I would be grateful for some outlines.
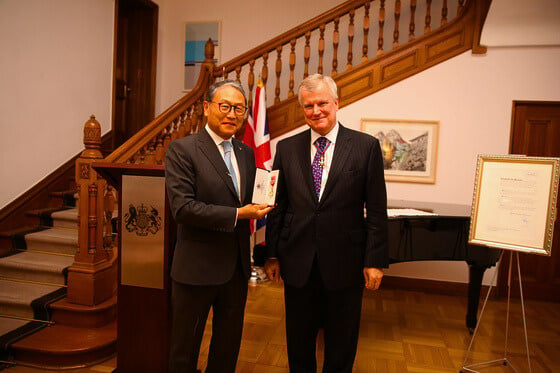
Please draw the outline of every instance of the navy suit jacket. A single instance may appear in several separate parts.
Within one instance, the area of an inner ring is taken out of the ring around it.
[[[277,145],[273,168],[280,170],[276,207],[268,215],[266,236],[267,256],[279,258],[281,275],[286,284],[297,287],[303,286],[309,277],[313,262],[316,255],[322,279],[327,289],[337,289],[364,284],[363,266],[382,268],[389,265],[387,237],[387,199],[381,150],[378,140],[370,135],[349,129],[340,125],[330,170],[322,197],[318,200],[314,190],[311,166],[311,134],[310,130],[280,141]]]
[[[252,149],[234,138],[232,142],[240,174],[240,200],[237,195],[232,181],[224,161],[216,145],[206,130],[171,142],[166,153],[165,169],[167,193],[171,210],[177,225],[177,238],[172,260],[171,277],[178,282],[194,285],[216,285],[225,283],[232,278],[239,257],[245,276],[249,279],[250,271],[250,235],[249,220],[238,220],[235,225],[236,209],[251,202],[255,173],[255,163]]]

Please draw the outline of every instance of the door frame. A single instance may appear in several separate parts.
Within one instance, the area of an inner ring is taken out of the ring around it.
[[[156,89],[157,57],[158,23],[159,15],[159,6],[151,0],[115,0],[114,34],[112,91],[112,113],[111,117],[112,141],[112,151],[121,145],[117,136],[118,115],[117,111],[118,81],[117,77],[118,61],[118,51],[125,46],[119,45],[119,22],[121,21],[119,9],[123,2],[131,2],[136,4],[136,9],[150,10],[151,15],[151,44],[149,47],[151,51],[150,58],[145,61],[146,66],[148,66],[149,76],[146,80],[149,86],[147,90],[142,90],[141,94],[143,95],[141,101],[147,102],[147,108],[149,120],[153,120],[155,113]],[[125,59],[130,58],[127,52]],[[123,126],[127,122],[125,117]],[[148,121],[142,125],[146,125],[150,122]]]

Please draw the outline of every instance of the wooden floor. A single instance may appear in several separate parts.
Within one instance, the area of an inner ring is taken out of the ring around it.
[[[466,295],[452,296],[384,287],[376,292],[366,292],[364,296],[361,330],[354,372],[398,373],[403,372],[460,372],[471,337],[465,326]],[[284,323],[283,288],[279,285],[264,283],[250,287],[247,304],[243,338],[237,369],[238,373],[288,373]],[[560,372],[560,304],[525,300],[525,306],[532,372]],[[485,310],[467,365],[503,358],[505,348],[506,300],[491,298]],[[510,332],[507,358],[519,372],[529,372],[525,348],[520,301],[512,301],[510,312]],[[76,373],[111,372],[116,365],[116,357],[102,364],[85,369],[66,371]],[[203,369],[206,362],[210,334],[205,333],[198,366]],[[7,369],[6,373],[36,373],[44,371],[19,366]],[[479,370],[483,372],[513,372],[508,366],[490,366]],[[322,365],[322,344],[319,340],[318,356],[319,366]]]

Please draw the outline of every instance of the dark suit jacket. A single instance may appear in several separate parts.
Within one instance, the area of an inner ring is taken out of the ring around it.
[[[238,258],[241,258],[242,267],[247,278],[250,274],[250,235],[249,220],[238,220],[235,225],[236,209],[251,202],[255,173],[255,164],[253,150],[236,139],[232,140],[240,174],[241,201],[237,198],[232,180],[219,150],[206,130],[202,130],[197,134],[189,136],[173,141],[169,146],[166,153],[166,187],[171,209],[177,225],[177,239],[172,261],[171,276],[177,282],[195,285],[214,285],[226,283],[233,275]]]
[[[302,287],[308,279],[315,255],[324,284],[327,289],[337,289],[363,284],[363,266],[383,268],[388,266],[387,224],[387,204],[382,157],[379,142],[372,136],[346,128],[340,125],[328,178],[320,202],[314,193],[311,165],[311,134],[309,130],[281,141],[277,145],[273,169],[281,170],[277,192],[277,206],[268,214],[266,237],[268,257],[277,257],[280,261],[281,276],[288,285]],[[368,217],[364,218],[364,206]]]

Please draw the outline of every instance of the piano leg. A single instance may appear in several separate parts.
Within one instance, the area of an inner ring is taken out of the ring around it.
[[[475,264],[470,264],[469,269],[468,302],[466,318],[466,325],[468,329],[470,334],[473,334],[475,328],[477,324],[477,313],[478,309],[483,277],[484,273],[487,268],[486,266],[478,266]]]

